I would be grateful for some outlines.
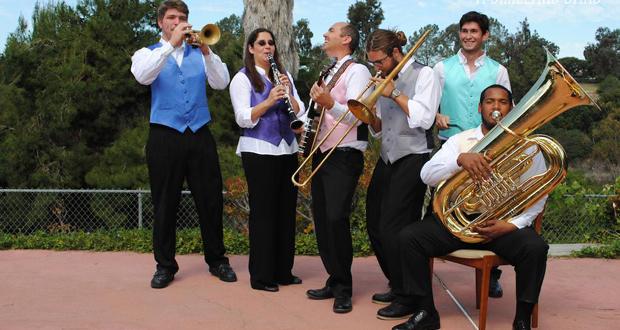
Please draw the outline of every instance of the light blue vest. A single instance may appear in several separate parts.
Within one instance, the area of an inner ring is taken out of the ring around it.
[[[481,124],[481,116],[478,110],[478,106],[481,92],[487,87],[496,83],[500,64],[486,56],[485,56],[483,65],[478,68],[472,81],[467,77],[464,66],[460,63],[458,54],[443,61],[444,65],[444,73],[445,79],[440,106],[440,113],[450,117],[450,128],[443,130],[439,130],[439,136],[446,139],[457,133],[476,127]]]
[[[182,133],[189,127],[194,132],[209,122],[211,118],[207,102],[206,87],[207,78],[200,49],[186,46],[181,67],[178,66],[174,58],[170,56],[157,78],[151,85],[151,105],[150,122],[170,127]],[[152,50],[161,47],[160,43],[147,47]]]

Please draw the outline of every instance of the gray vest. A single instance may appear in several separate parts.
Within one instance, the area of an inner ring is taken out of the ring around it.
[[[381,157],[384,163],[393,163],[401,158],[410,154],[416,154],[423,153],[433,148],[432,129],[426,130],[420,127],[411,129],[408,125],[407,116],[397,104],[392,99],[384,97],[380,97],[378,101],[381,111],[382,130],[381,153]],[[396,88],[410,99],[415,95],[415,87],[420,72],[425,66],[414,61],[405,71],[401,72],[395,83]]]

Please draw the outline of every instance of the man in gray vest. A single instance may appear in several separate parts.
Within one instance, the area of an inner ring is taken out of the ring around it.
[[[395,79],[387,84],[377,104],[377,119],[370,123],[373,136],[381,138],[381,156],[376,165],[367,193],[367,227],[373,249],[383,272],[389,281],[391,288],[387,293],[373,295],[373,302],[388,305],[378,311],[377,317],[381,319],[396,319],[409,317],[411,311],[398,309],[398,304],[393,303],[394,298],[403,292],[401,269],[398,251],[397,237],[401,229],[415,221],[420,220],[426,186],[421,180],[420,171],[433,149],[432,127],[440,100],[441,94],[438,78],[433,70],[410,59],[405,64]],[[380,29],[373,32],[367,39],[366,50],[368,59],[384,77],[391,72],[404,57],[402,47],[408,41],[403,33]]]

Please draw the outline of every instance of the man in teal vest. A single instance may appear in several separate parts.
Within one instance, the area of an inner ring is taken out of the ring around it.
[[[442,95],[439,112],[436,116],[435,123],[439,130],[439,138],[442,142],[460,132],[479,126],[482,118],[478,112],[478,98],[483,89],[491,85],[498,84],[510,89],[509,77],[506,68],[494,60],[488,57],[483,49],[485,41],[489,38],[489,20],[487,16],[472,10],[462,16],[459,23],[459,39],[462,47],[457,54],[446,59],[435,65],[434,70],[438,75],[442,89]],[[503,293],[498,280],[501,274],[500,269],[494,268],[492,272],[489,296],[497,298],[501,297]]]
[[[189,46],[185,41],[186,35],[193,28],[187,22],[189,11],[187,5],[182,0],[168,0],[159,5],[157,22],[162,31],[162,36],[158,43],[136,51],[132,58],[131,71],[140,84],[151,86],[151,103],[149,136],[146,147],[146,156],[154,211],[153,234],[153,248],[157,267],[151,282],[151,288],[164,288],[172,281],[179,268],[175,259],[176,237],[176,216],[183,184],[186,179],[196,205],[203,244],[205,260],[212,274],[227,282],[233,282],[237,280],[226,256],[223,241],[222,217],[223,209],[222,180],[216,146],[208,126],[211,119],[206,92],[207,81],[213,89],[225,89],[231,77],[226,66],[205,44],[199,47]]]

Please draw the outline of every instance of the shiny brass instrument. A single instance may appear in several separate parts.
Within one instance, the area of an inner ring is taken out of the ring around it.
[[[335,124],[319,142],[315,144],[305,160],[300,164],[298,168],[293,174],[291,178],[294,185],[299,186],[305,186],[311,179],[354,127],[356,127],[359,121],[369,124],[373,121],[375,116],[373,108],[378,98],[381,94],[387,83],[392,80],[396,76],[425,40],[430,32],[428,29],[420,38],[407,54],[403,58],[381,84],[376,87],[374,92],[370,95],[362,100],[360,100],[371,87],[375,86],[374,79],[381,75],[380,71],[376,73],[374,77],[368,83],[364,90],[360,93],[356,99],[347,100],[348,110],[339,117]],[[295,178],[298,174],[305,166],[309,162],[311,158],[333,132],[350,111],[357,119],[347,129],[337,142],[330,150],[321,162],[317,165],[306,179],[300,182]]]
[[[545,49],[547,56],[547,62],[544,70],[535,84],[519,103],[500,121],[499,112],[492,114],[498,123],[469,152],[482,153],[491,159],[492,174],[490,179],[475,183],[464,169],[438,185],[433,201],[433,209],[436,216],[449,231],[463,242],[472,243],[482,242],[486,238],[471,230],[476,226],[492,219],[510,222],[512,218],[553,190],[566,177],[566,167],[565,152],[560,144],[550,137],[543,135],[530,135],[533,131],[569,109],[582,105],[593,105],[598,107],[594,101],[552,55]],[[547,162],[547,170],[524,181],[519,178],[531,167],[534,156],[539,150]]]
[[[355,117],[367,124],[374,122],[376,116],[374,111],[374,107],[378,99],[389,82],[393,80],[402,69],[407,62],[424,42],[431,31],[427,30],[418,40],[415,45],[411,48],[403,58],[392,71],[388,76],[386,76],[382,83],[377,86],[371,95],[362,100],[352,99],[347,102],[348,107]]]
[[[291,179],[294,185],[301,187],[309,183],[312,178],[322,166],[353,128],[357,126],[359,119],[356,119],[347,129],[344,134],[340,137],[338,141],[330,150],[320,163],[315,167],[307,178],[300,182],[296,177],[312,158],[312,157],[320,148],[331,135],[349,112],[351,110],[347,110],[337,119],[334,125],[318,143],[315,142],[309,154],[299,166],[296,171],[292,174]],[[371,79],[357,98],[361,98],[374,84],[374,83]],[[375,77],[381,75],[378,71]],[[319,121],[323,121],[321,117]],[[324,112],[320,115],[322,116]]]
[[[186,43],[196,47],[200,47],[203,45],[212,45],[216,44],[219,40],[221,36],[220,30],[218,26],[214,24],[207,24],[200,30],[192,30],[186,34]]]

